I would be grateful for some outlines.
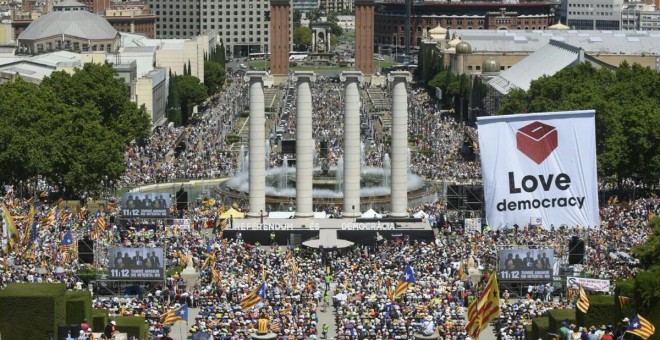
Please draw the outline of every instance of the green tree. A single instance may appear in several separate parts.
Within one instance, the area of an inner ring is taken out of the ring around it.
[[[182,119],[182,123],[184,126],[188,124],[190,115],[192,114],[192,110],[194,106],[199,104],[206,99],[207,90],[205,85],[196,77],[188,75],[179,76],[176,82],[178,94],[180,105]]]
[[[126,170],[123,156],[126,140],[132,140],[143,133],[131,125],[140,125],[144,110],[137,110],[135,104],[129,106],[127,97],[112,98],[120,91],[107,83],[116,81],[112,72],[109,80],[97,76],[105,71],[103,65],[89,68],[78,70],[72,75],[57,72],[40,85],[29,84],[20,79],[0,86],[0,116],[3,122],[0,126],[0,177],[14,183],[41,175],[52,184],[60,185],[68,195],[80,194],[84,191],[98,191],[106,175],[109,180],[115,180]],[[80,98],[75,93],[76,87],[94,97]],[[82,88],[86,85],[97,89]],[[98,83],[89,82],[94,78]],[[120,82],[115,86],[125,86]]]
[[[660,265],[660,216],[656,216],[649,224],[652,229],[652,231],[645,244],[635,247],[633,250],[634,255],[640,260],[640,263],[643,268],[649,268]]]
[[[67,192],[79,194],[91,188],[96,191],[101,189],[101,184],[106,175],[109,179],[116,180],[124,171],[126,166],[123,155],[124,144],[118,131],[105,128],[95,107],[87,103],[83,108],[72,107],[65,114],[61,115],[60,123],[53,127],[52,138],[56,141],[51,157],[53,164],[52,172],[47,174],[50,178],[63,185]]]
[[[55,72],[41,82],[41,87],[58,94],[66,104],[75,107],[84,107],[87,103],[99,111],[102,117],[101,123],[106,127],[119,132],[121,142],[127,143],[133,140],[139,141],[143,140],[149,136],[151,123],[145,108],[138,108],[137,104],[131,101],[128,86],[123,79],[118,77],[115,71],[109,63],[99,64],[87,63],[73,74],[62,71]]]
[[[295,9],[293,13],[293,19],[294,29],[300,26],[301,24],[302,14],[300,10],[296,9]]]
[[[470,91],[470,80],[468,76],[464,75],[455,75],[449,70],[443,70],[435,75],[433,79],[428,82],[428,85],[432,87],[437,87],[441,89],[443,94],[441,103],[444,108],[452,108],[457,112],[462,113],[467,107],[466,102],[469,97]]]
[[[177,76],[172,74],[170,69],[169,75],[167,107],[167,112],[168,120],[175,123],[174,124],[180,127],[182,124],[181,109],[179,97],[179,92],[177,91],[177,87],[176,83],[178,78]]]
[[[51,152],[56,141],[52,140],[49,132],[51,128],[57,121],[51,112],[65,113],[68,109],[52,92],[44,93],[38,85],[27,83],[20,78],[13,82],[0,85],[0,133],[0,177],[10,183],[17,183],[21,180],[25,181],[36,174],[44,174],[52,171]]]
[[[596,109],[596,137],[598,157],[598,169],[601,176],[614,178],[620,183],[625,179],[635,177],[651,185],[657,185],[660,174],[660,128],[660,112],[657,108],[660,103],[660,75],[649,68],[623,63],[615,72],[605,68],[597,69],[589,63],[583,63],[575,67],[567,68],[550,77],[546,76],[532,82],[529,91],[516,90],[509,93],[504,99],[498,114]]]
[[[298,50],[308,50],[312,42],[312,30],[307,27],[299,27],[295,29],[293,37],[293,42],[298,48]]]
[[[219,92],[222,88],[224,84],[226,77],[226,72],[224,68],[217,62],[211,61],[205,62],[204,73],[204,83],[207,87],[209,96]]]
[[[332,22],[332,25],[330,31],[331,34],[336,37],[339,37],[343,35],[343,30],[341,26],[335,22]]]

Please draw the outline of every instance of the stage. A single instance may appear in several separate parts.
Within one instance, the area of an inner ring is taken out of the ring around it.
[[[378,219],[352,218],[343,218],[339,219],[327,218],[322,219],[314,218],[292,218],[288,219],[272,218],[249,218],[245,219],[234,219],[224,231],[224,237],[234,239],[240,236],[245,242],[253,244],[257,242],[263,245],[271,244],[271,232],[275,237],[275,242],[281,245],[299,242],[306,246],[317,248],[343,248],[357,243],[369,246],[373,246],[377,241],[384,239],[390,240],[407,238],[411,240],[431,241],[435,238],[433,230],[429,223],[414,218],[408,219],[398,218],[394,219],[382,218]]]

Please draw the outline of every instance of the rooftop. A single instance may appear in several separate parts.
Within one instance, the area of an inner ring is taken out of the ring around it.
[[[528,30],[515,30],[511,31],[497,30],[451,30],[451,35],[455,34],[471,44],[474,54],[493,52],[502,53],[531,53],[540,49],[545,46],[552,40],[564,42],[570,45],[584,49],[588,54],[623,54],[630,55],[653,54],[660,55],[660,32],[644,31],[587,31],[565,30],[556,31]]]
[[[489,81],[488,84],[503,94],[509,93],[512,89],[519,88],[528,91],[532,81],[546,75],[551,76],[563,69],[575,63],[581,61],[582,56],[579,48],[555,41],[551,41],[547,45],[518,62]]]

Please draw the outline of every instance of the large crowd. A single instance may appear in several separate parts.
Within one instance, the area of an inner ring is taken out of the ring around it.
[[[386,240],[372,247],[358,245],[342,251],[321,252],[309,249],[291,251],[285,247],[257,247],[235,239],[220,239],[218,229],[207,223],[195,223],[189,228],[145,221],[134,221],[129,225],[110,223],[96,237],[98,267],[108,267],[108,249],[112,247],[163,247],[168,269],[185,265],[188,255],[200,273],[199,284],[189,288],[179,274],[169,270],[164,282],[134,290],[130,287],[96,285],[91,288],[97,295],[93,305],[108,309],[112,315],[143,315],[149,324],[150,334],[156,339],[166,333],[168,326],[161,324],[160,313],[184,304],[199,308],[198,318],[192,320],[191,335],[204,331],[218,339],[238,339],[253,331],[260,315],[268,315],[273,330],[281,333],[283,338],[307,339],[321,331],[318,315],[320,309],[334,310],[335,324],[330,325],[342,339],[385,339],[409,337],[425,320],[432,320],[443,337],[465,339],[465,316],[467,304],[478,294],[485,277],[473,280],[469,276],[460,278],[459,262],[485,273],[496,267],[497,249],[532,246],[552,248],[558,258],[566,257],[568,238],[577,235],[586,241],[586,257],[580,268],[585,275],[609,279],[634,275],[638,268],[626,258],[609,254],[630,253],[633,246],[644,242],[649,231],[644,222],[650,213],[660,213],[660,199],[643,198],[626,205],[608,205],[601,210],[604,227],[592,229],[555,229],[527,228],[481,232],[468,230],[456,224],[452,233],[443,232],[451,223],[440,225],[435,242],[412,242],[405,239]],[[88,289],[79,273],[93,266],[79,262],[75,253],[69,258],[61,253],[60,243],[69,230],[75,241],[94,236],[94,212],[59,206],[57,221],[39,227],[33,245],[23,254],[2,254],[3,271],[0,277],[0,288],[12,282],[62,282],[70,289]],[[516,291],[502,290],[502,314],[495,329],[501,336],[516,338],[533,317],[543,315],[548,309],[573,307],[563,288],[549,284],[538,284]],[[24,232],[21,216],[27,216],[30,206],[36,207],[36,220],[45,221],[52,212],[53,205],[19,198],[13,192],[2,199]],[[388,299],[388,292],[396,286],[406,264],[414,266],[417,283],[399,299],[393,302]],[[268,285],[267,298],[253,309],[242,311],[239,301],[262,281]],[[203,211],[191,210],[183,216],[194,221],[210,220],[214,217],[208,211],[218,211],[219,205]],[[439,204],[419,206],[433,217],[445,212]],[[221,274],[221,279],[213,281],[213,268]],[[299,270],[295,275],[291,270],[293,261]],[[117,211],[107,211],[106,217],[114,216]],[[209,253],[209,241],[215,239]],[[115,295],[103,295],[115,289]]]
[[[246,155],[227,142],[227,136],[238,134],[243,127],[239,126],[240,115],[248,103],[246,83],[239,77],[233,77],[231,83],[221,94],[211,98],[193,117],[187,127],[162,126],[154,130],[152,136],[143,143],[131,143],[126,151],[127,170],[116,185],[121,188],[186,179],[201,179],[227,177],[244,170]],[[410,153],[411,171],[428,179],[441,180],[474,180],[480,177],[480,163],[465,153],[464,142],[468,141],[478,153],[476,129],[459,122],[453,114],[438,110],[434,99],[422,88],[411,88],[409,104],[409,135],[415,137],[415,144]],[[328,167],[336,167],[343,154],[343,85],[320,75],[312,87],[313,119],[313,132],[315,144],[315,166],[320,167],[325,163]],[[363,96],[360,116],[363,166],[374,167],[383,167],[387,152],[387,141],[388,127],[383,124],[389,113],[381,113],[380,117],[369,115],[370,102],[367,95]],[[295,138],[296,126],[296,115],[295,84],[291,83],[282,95],[282,105],[277,108],[277,114],[268,116],[269,136],[269,167],[281,166],[284,154],[276,147],[282,139]],[[385,89],[382,95],[387,99],[390,95]]]
[[[23,236],[20,251],[6,252],[7,235],[2,230],[0,289],[13,282],[61,282],[70,290],[92,289],[95,308],[106,308],[112,315],[143,315],[148,322],[151,339],[159,339],[171,329],[161,321],[160,314],[186,304],[199,312],[190,323],[188,338],[205,333],[216,339],[244,339],[257,328],[258,319],[265,316],[280,339],[314,339],[330,327],[341,339],[409,339],[420,326],[431,321],[444,339],[466,339],[466,309],[487,280],[489,271],[497,268],[497,250],[530,247],[553,249],[556,259],[566,259],[569,240],[576,236],[585,241],[587,255],[577,269],[589,277],[609,279],[632,276],[638,271],[631,249],[645,241],[649,231],[646,222],[650,214],[660,214],[660,199],[649,197],[623,203],[611,202],[600,210],[602,225],[598,228],[535,227],[519,226],[497,230],[474,230],[462,225],[461,218],[477,217],[448,210],[444,202],[429,202],[412,210],[421,211],[437,230],[435,241],[421,242],[400,238],[385,240],[372,247],[357,245],[341,250],[319,250],[249,244],[240,239],[224,239],[218,225],[226,202],[222,199],[179,212],[172,208],[177,216],[191,221],[190,226],[171,225],[168,220],[123,220],[118,217],[120,207],[113,203],[96,212],[84,204],[69,207],[63,202],[46,201],[43,197],[25,198],[22,192],[5,189],[3,200]],[[222,95],[209,100],[208,107],[197,114],[187,128],[161,127],[143,144],[132,144],[126,149],[127,171],[118,185],[129,186],[186,179],[226,177],[239,171],[242,160],[231,152],[226,137],[239,132],[238,119],[247,99],[245,85],[237,77]],[[467,161],[459,152],[464,143],[476,141],[476,131],[437,109],[424,89],[411,89],[410,134],[418,137],[410,159],[412,171],[428,179],[466,180],[479,178],[479,162]],[[531,319],[555,308],[570,308],[575,306],[560,284],[549,283],[529,285],[516,291],[502,290],[502,313],[495,325],[496,335],[506,339],[521,339]],[[103,271],[109,264],[109,250],[114,247],[162,247],[165,255],[166,273],[164,281],[141,286],[99,281],[88,286],[82,271]],[[327,158],[330,166],[336,166],[341,158],[343,128],[341,86],[321,77],[312,88],[314,113],[313,126],[318,160]],[[367,112],[368,103],[364,102],[361,114],[365,166],[383,166],[386,150],[383,129]],[[295,102],[288,91],[282,99],[289,104],[274,116],[273,130],[280,128],[287,134],[295,135]],[[397,284],[407,263],[414,267],[416,284],[393,302],[388,295]],[[78,262],[76,240],[92,239],[96,248],[94,265]],[[267,294],[255,307],[243,311],[239,302],[262,282],[266,282]],[[190,261],[201,275],[196,285],[188,286],[179,272]],[[282,153],[273,146],[269,157],[271,166],[283,163]],[[318,314],[332,312],[334,323],[322,325]],[[62,251],[61,242],[69,232],[73,240],[70,250]],[[36,235],[27,236],[31,218],[39,222]],[[464,263],[473,275],[464,275],[459,263]],[[280,138],[274,132],[269,140],[275,145]],[[106,221],[105,226],[98,224],[99,215]],[[234,205],[244,210],[245,202]]]

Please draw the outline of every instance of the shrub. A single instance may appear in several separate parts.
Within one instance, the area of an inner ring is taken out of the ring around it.
[[[106,309],[93,309],[92,314],[92,323],[91,325],[94,332],[102,332],[109,321],[109,311]]]
[[[532,339],[548,339],[549,323],[549,317],[538,317],[533,319],[532,320]]]
[[[232,143],[236,143],[240,141],[240,137],[236,134],[230,134],[226,136],[226,142],[230,144]]]
[[[615,324],[619,319],[619,313],[615,305],[614,298],[613,296],[595,295],[588,296],[590,305],[587,313],[586,314],[576,309],[576,320],[578,326],[586,327],[595,326],[597,327],[604,324]]]
[[[568,325],[576,323],[576,309],[553,309],[548,312],[549,322],[549,332],[559,334],[559,330],[561,326],[562,321],[568,319]]]
[[[92,321],[92,299],[90,291],[82,290],[84,291],[70,291],[66,293],[66,322],[68,325],[75,324],[80,324],[85,320]]]
[[[61,284],[33,283],[14,283],[7,286],[4,290],[0,291],[0,332],[5,339],[49,339],[57,334],[57,326],[65,324],[66,320],[66,304],[65,299],[66,287]]]
[[[127,333],[128,337],[134,336],[139,340],[144,340],[148,339],[148,328],[144,317],[140,316],[119,316],[114,318],[117,324],[117,330],[123,333]]]
[[[167,276],[170,277],[174,276],[176,274],[180,273],[183,269],[183,267],[181,266],[176,266],[168,270],[167,271]]]
[[[640,272],[637,275],[635,281],[635,301],[637,308],[637,312],[658,328],[660,324],[660,266],[654,266],[651,270]],[[656,331],[655,335],[649,339],[660,339],[660,332]],[[632,318],[633,315],[623,315]]]
[[[616,281],[615,296],[615,303],[618,313],[618,320],[620,320],[627,316],[628,317],[635,315],[636,305],[634,288],[635,284],[635,280],[622,280]],[[625,306],[621,306],[619,298],[621,296],[627,297],[629,298]]]
[[[96,270],[92,269],[81,269],[76,272],[75,276],[79,278],[84,284],[84,285],[88,285],[91,281],[93,281],[97,279],[97,275]]]

